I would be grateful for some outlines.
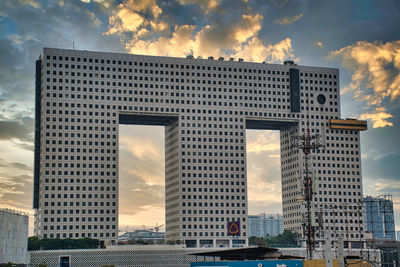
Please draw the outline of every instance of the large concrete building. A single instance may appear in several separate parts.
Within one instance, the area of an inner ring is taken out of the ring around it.
[[[326,146],[315,154],[312,165],[318,181],[318,189],[313,200],[315,208],[323,213],[324,227],[332,227],[332,238],[343,232],[352,243],[363,239],[363,221],[360,206],[362,202],[362,188],[359,131],[367,129],[365,122],[340,119],[339,69],[301,66],[288,62],[284,64],[269,64],[209,58],[205,59],[161,57],[45,48],[36,65],[36,117],[34,207],[36,211],[35,232],[38,236],[52,238],[68,238],[89,237],[116,241],[118,228],[118,124],[165,125],[166,236],[170,240],[182,240],[190,247],[215,246],[229,246],[233,240],[227,236],[227,221],[240,221],[241,229],[239,244],[247,243],[248,232],[247,225],[246,129],[280,130],[283,213],[284,228],[302,233],[304,208],[300,198],[303,194],[298,182],[301,178],[304,162],[302,152],[291,147],[292,136],[304,133],[309,126],[311,134],[323,135]]]

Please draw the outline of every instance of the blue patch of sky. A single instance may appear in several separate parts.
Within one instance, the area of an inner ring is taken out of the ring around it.
[[[0,39],[6,39],[7,36],[11,34],[17,34],[18,27],[17,25],[14,21],[7,17],[0,17]]]
[[[207,16],[204,16],[204,13],[199,6],[191,4],[187,5],[180,5],[179,3],[172,1],[168,1],[164,2],[160,1],[159,6],[163,11],[162,15],[163,19],[167,21],[169,25],[196,25],[199,30],[207,24]]]
[[[349,20],[361,21],[366,20],[374,20],[380,18],[382,15],[377,8],[377,2],[379,2],[380,1],[366,0],[350,0],[353,5],[351,11],[352,12],[348,14],[349,16]]]

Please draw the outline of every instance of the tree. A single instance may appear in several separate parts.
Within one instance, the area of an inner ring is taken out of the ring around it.
[[[260,246],[266,246],[267,244],[267,243],[264,238],[260,237],[252,236],[249,238],[249,245]]]
[[[9,262],[7,263],[0,263],[0,267],[26,267],[26,265],[24,264],[20,264]]]
[[[40,248],[39,243],[40,239],[37,237],[29,237],[28,240],[28,250],[30,251],[35,250],[39,250]]]
[[[297,235],[291,231],[285,230],[283,233],[276,236],[271,237],[267,235],[265,238],[253,236],[249,237],[249,245],[261,246],[278,247],[298,247],[298,244]]]
[[[88,238],[74,239],[66,238],[68,239],[58,239],[60,238],[52,239],[48,239],[46,238],[40,239],[36,237],[28,237],[28,251],[37,250],[42,250],[65,249],[83,249],[98,248],[100,243],[99,240],[95,239]]]
[[[284,230],[284,232],[274,237],[266,237],[265,242],[266,240],[267,246],[276,247],[297,247],[298,245],[297,235],[294,233],[288,230]]]

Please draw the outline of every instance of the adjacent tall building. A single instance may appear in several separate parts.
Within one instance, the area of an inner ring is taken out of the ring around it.
[[[339,69],[299,66],[290,61],[283,64],[267,64],[210,58],[206,59],[160,57],[45,48],[36,65],[36,117],[34,199],[36,235],[49,238],[68,238],[89,237],[112,241],[117,239],[118,223],[118,178],[119,168],[118,139],[119,124],[165,125],[166,236],[170,240],[183,240],[188,247],[227,246],[233,241],[227,235],[226,222],[240,221],[241,229],[238,243],[246,244],[248,236],[246,156],[246,129],[280,130],[283,215],[284,228],[302,234],[304,209],[301,182],[304,162],[302,152],[291,147],[291,137],[308,131],[320,134],[325,141],[325,147],[314,154],[312,166],[317,181],[313,203],[315,210],[321,212],[319,227],[331,229],[333,239],[343,232],[347,241],[356,244],[363,239],[362,186],[359,130],[366,130],[366,122],[340,119]]]

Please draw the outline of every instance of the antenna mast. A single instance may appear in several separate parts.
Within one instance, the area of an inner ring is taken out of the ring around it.
[[[312,259],[312,251],[314,250],[315,242],[315,222],[313,222],[314,218],[315,211],[313,209],[312,205],[314,190],[314,180],[313,173],[310,166],[311,153],[323,146],[323,145],[320,141],[320,136],[318,133],[315,135],[310,135],[310,115],[309,100],[308,105],[307,124],[306,122],[307,128],[306,133],[299,135],[293,136],[292,147],[300,149],[303,151],[305,168],[303,180],[304,192],[303,191],[306,211],[305,221],[303,225],[304,235],[306,236],[307,254],[308,259]]]

